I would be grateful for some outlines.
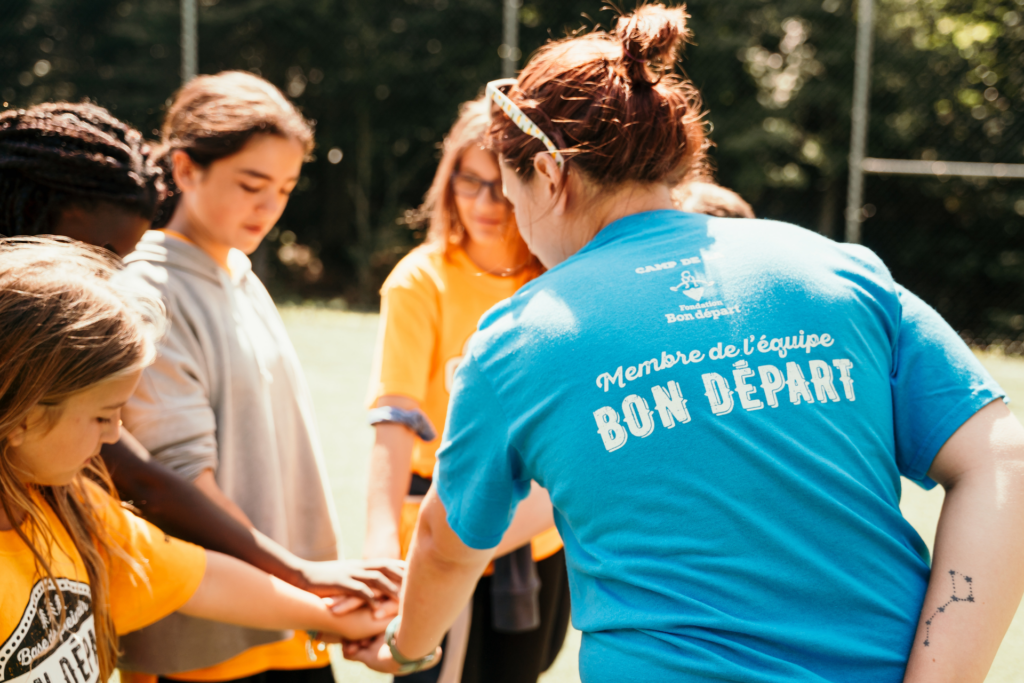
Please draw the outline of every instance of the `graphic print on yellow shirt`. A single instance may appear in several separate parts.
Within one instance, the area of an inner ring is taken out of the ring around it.
[[[0,647],[0,683],[100,683],[92,597],[86,569],[67,532],[45,502],[36,495],[35,499],[54,535],[51,568],[55,581],[39,576],[32,551],[14,531],[0,531]],[[118,558],[105,557],[110,577],[110,613],[118,635],[141,628],[178,609],[194,594],[205,572],[205,553],[201,548],[167,537],[164,533],[123,508],[96,487],[93,500],[102,506],[101,517],[113,540],[142,566],[144,577],[139,577]],[[61,593],[66,607],[66,619],[60,624],[60,602],[53,589]]]
[[[47,579],[37,581],[33,587],[21,619],[8,639],[0,648],[0,681],[28,680],[56,683],[61,680],[73,683],[94,681],[98,673],[98,660],[89,584],[61,578],[56,581],[56,586]],[[61,605],[54,588],[60,592],[67,610],[64,625],[59,624]],[[47,592],[50,598],[47,608]]]
[[[406,396],[415,400],[440,434],[445,423],[452,379],[481,316],[499,302],[513,295],[522,285],[538,276],[539,272],[532,268],[506,278],[480,271],[462,248],[454,248],[446,255],[441,249],[424,246],[412,251],[398,263],[383,285],[381,292],[381,320],[367,404],[372,407],[380,397],[388,395]],[[429,479],[433,473],[436,451],[440,444],[440,436],[430,442],[414,440],[411,468],[414,473]],[[552,529],[534,538],[533,553],[535,561],[549,557],[562,547],[556,529]],[[403,558],[407,551],[418,512],[418,503],[407,503],[402,512],[400,536]]]

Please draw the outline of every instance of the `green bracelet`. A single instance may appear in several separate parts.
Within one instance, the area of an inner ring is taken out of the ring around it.
[[[425,669],[432,665],[436,657],[436,652],[433,652],[419,659],[411,660],[402,655],[395,644],[395,634],[401,623],[401,616],[399,615],[392,620],[387,627],[385,633],[385,641],[394,660],[400,665],[399,674],[405,674],[414,673]]]

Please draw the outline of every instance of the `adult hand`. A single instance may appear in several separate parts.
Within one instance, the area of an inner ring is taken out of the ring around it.
[[[393,658],[382,634],[374,639],[357,642],[345,642],[342,649],[345,658],[351,661],[357,661],[362,663],[372,670],[387,674],[397,675],[401,667]],[[428,668],[432,668],[440,662],[441,648],[437,647],[435,651],[435,657],[432,664]]]
[[[323,597],[330,596],[340,596],[356,597],[375,605],[381,597],[397,600],[401,585],[405,575],[405,561],[390,559],[373,559],[318,562],[305,562],[301,567],[298,587]]]

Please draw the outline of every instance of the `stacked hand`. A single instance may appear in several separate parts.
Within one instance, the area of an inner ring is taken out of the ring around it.
[[[329,629],[312,635],[315,639],[331,643],[353,640],[371,639],[383,633],[391,619],[398,613],[398,596],[405,573],[405,563],[399,559],[304,562],[299,569],[296,586],[322,597],[339,624],[337,630]]]
[[[372,609],[361,598],[323,598],[338,623],[338,628],[310,634],[314,639],[330,643],[369,642],[382,634],[390,622],[398,612],[398,601],[387,599],[378,601]]]
[[[333,598],[332,611],[337,615],[345,614],[366,605],[373,608],[375,618],[394,616],[401,584],[405,575],[405,561],[389,559],[352,560],[317,562],[306,562],[301,566],[296,586],[320,596]],[[387,602],[394,602],[395,606],[388,606]]]
[[[395,675],[399,673],[401,666],[392,656],[383,634],[373,638],[357,641],[346,641],[343,645],[343,654],[347,660],[361,662],[369,668],[382,673]],[[435,653],[434,663],[429,668],[435,666],[440,662],[441,648],[437,647]]]

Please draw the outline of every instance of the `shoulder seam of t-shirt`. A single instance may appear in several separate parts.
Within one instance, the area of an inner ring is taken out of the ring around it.
[[[929,435],[925,438],[911,462],[907,462],[908,478],[920,483],[927,480],[927,472],[942,446],[951,438],[956,431],[980,410],[991,403],[1005,397],[1005,393],[997,393],[987,386],[981,386],[974,390],[942,415],[940,419],[935,421],[935,426]],[[976,408],[953,426],[953,417],[961,413],[964,406],[976,403]]]
[[[431,258],[433,253],[422,251],[418,248],[411,251],[403,257],[389,274],[382,286],[381,291],[397,287],[401,287],[405,285],[392,282],[392,275],[397,275],[405,278],[414,277],[422,277],[428,280],[436,287],[433,276],[437,274],[428,271],[437,271],[438,267]]]
[[[421,300],[429,300],[437,307],[440,296],[440,291],[434,278],[424,272],[424,277],[383,287],[380,292],[381,298],[397,296],[401,298],[411,296]]]

